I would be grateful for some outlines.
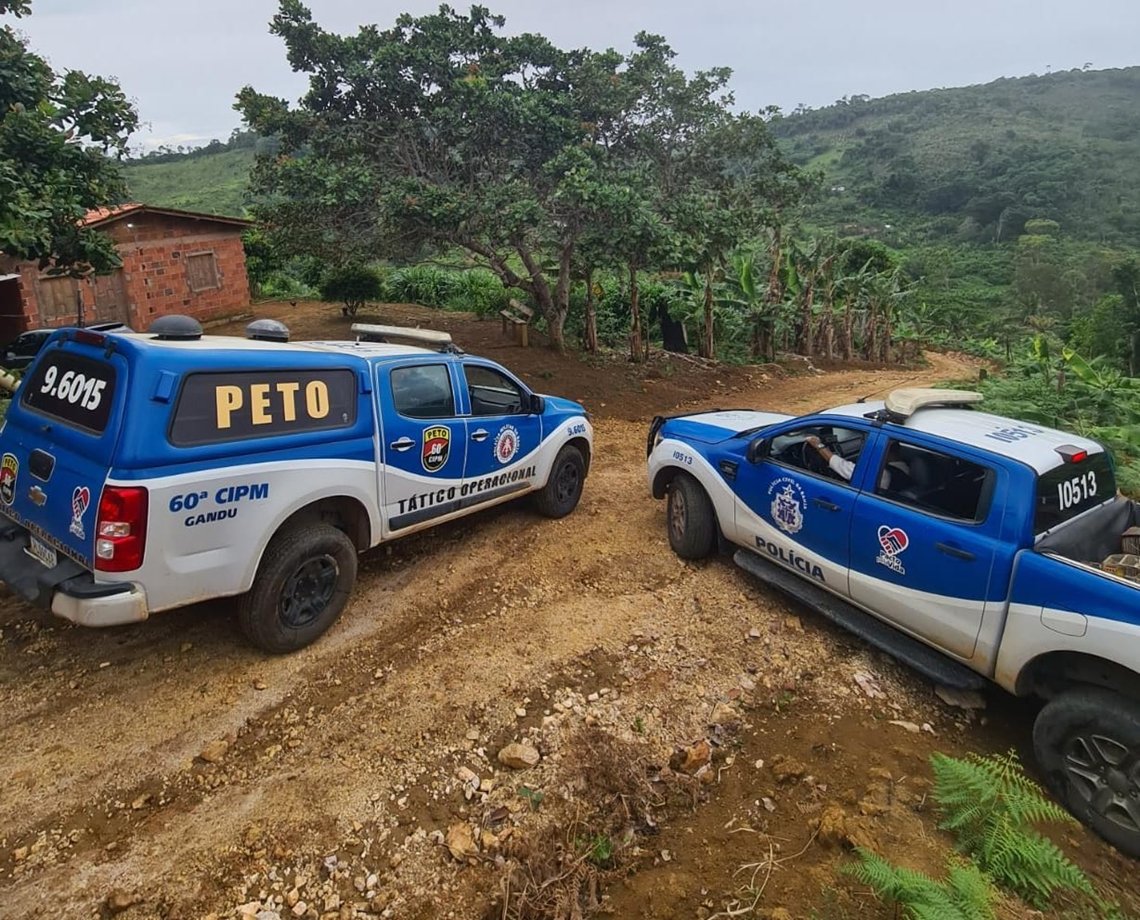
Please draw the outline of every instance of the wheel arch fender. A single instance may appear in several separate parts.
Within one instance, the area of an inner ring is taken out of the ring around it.
[[[329,489],[326,494],[308,495],[298,499],[280,511],[272,526],[266,528],[262,539],[243,578],[242,591],[249,591],[259,570],[266,550],[273,538],[284,529],[300,521],[308,520],[328,522],[346,534],[359,552],[371,547],[374,537],[381,533],[379,521],[370,510],[368,496],[357,494],[348,494],[342,489]]]
[[[658,470],[654,477],[652,484],[652,495],[654,499],[661,499],[665,497],[670,486],[677,476],[688,472],[677,466],[667,465]]]
[[[1018,674],[1014,689],[1018,696],[1034,695],[1047,699],[1054,697],[1066,690],[1081,686],[1091,686],[1114,691],[1140,699],[1140,674],[1125,664],[1091,653],[1069,650],[1056,650],[1043,653],[1029,661]]]
[[[590,442],[584,437],[577,436],[568,440],[566,444],[577,449],[582,456],[585,468],[584,475],[589,475],[592,458],[592,454]]]

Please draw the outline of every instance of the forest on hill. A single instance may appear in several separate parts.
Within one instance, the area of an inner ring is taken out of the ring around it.
[[[773,129],[796,162],[823,171],[827,185],[811,218],[841,231],[858,233],[890,223],[893,243],[997,243],[1014,241],[1031,218],[1055,220],[1071,237],[1113,245],[1140,247],[1140,67],[1103,71],[1079,70],[996,81],[985,85],[907,93],[876,99],[856,95],[819,110],[801,110],[773,121]]]
[[[725,145],[718,151],[692,149],[689,165],[752,178],[765,203],[742,224],[717,228],[693,219],[704,203],[720,201],[736,216],[741,185],[691,173],[680,193],[653,157],[587,163],[558,154],[563,185],[549,186],[549,173],[534,172],[525,204],[504,184],[490,183],[503,200],[479,204],[478,221],[549,218],[571,199],[587,229],[559,272],[557,244],[535,223],[525,225],[544,242],[532,253],[442,232],[447,219],[474,226],[471,205],[416,175],[378,169],[374,159],[392,152],[370,138],[360,147],[342,144],[343,135],[360,127],[330,104],[319,116],[341,126],[342,138],[310,137],[301,117],[253,94],[242,105],[249,130],[196,151],[158,151],[125,167],[133,197],[152,203],[220,213],[251,213],[267,228],[249,239],[251,273],[265,296],[323,295],[350,303],[379,298],[494,313],[511,297],[565,296],[559,312],[539,309],[539,327],[564,322],[567,341],[586,347],[628,347],[635,361],[650,342],[732,361],[765,360],[782,351],[827,357],[909,361],[927,346],[951,348],[1009,362],[1009,374],[990,385],[995,407],[1106,437],[1127,454],[1140,454],[1140,396],[1133,393],[1134,376],[1140,369],[1140,68],[1071,71],[872,99],[857,95],[820,109],[766,113],[747,142],[732,119],[710,101],[730,77],[723,70],[677,84],[691,94],[672,112],[694,120],[693,136]],[[508,158],[458,132],[447,156],[477,158],[501,180],[531,154]],[[449,104],[477,107],[493,96],[472,48]],[[651,65],[677,78],[663,46],[648,45],[626,61],[599,56],[586,62],[628,74]],[[331,60],[313,62],[314,80],[344,64],[350,45],[318,45]],[[599,89],[597,98],[573,101],[593,112],[609,104],[614,125],[629,115]],[[291,23],[287,40],[303,43],[328,36],[311,23]],[[386,212],[401,225],[381,227],[383,208],[425,202],[431,196],[431,210]],[[343,145],[341,155],[256,157],[313,148]],[[399,135],[408,126],[395,115],[369,125]],[[528,286],[533,266],[544,266],[549,286]],[[361,205],[372,188],[375,213],[361,224]],[[665,140],[649,126],[626,123],[656,144]],[[487,109],[488,124],[504,117],[502,109]]]

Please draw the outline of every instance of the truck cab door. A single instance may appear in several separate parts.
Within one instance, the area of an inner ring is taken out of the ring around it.
[[[805,423],[801,420],[792,427],[768,434],[760,441],[761,451],[750,448],[748,458],[738,466],[734,485],[737,539],[761,556],[792,570],[843,596],[848,593],[849,535],[850,519],[858,493],[853,483],[827,465],[817,450],[805,441],[810,436],[818,437],[840,457],[855,465],[854,482],[860,476],[859,459],[867,433],[856,427],[837,426],[824,421]]]
[[[1003,610],[1013,564],[1013,550],[1002,542],[1000,503],[993,500],[1001,472],[983,461],[883,433],[874,451],[873,475],[857,501],[851,527],[851,599],[897,627],[958,658],[968,660],[974,657],[985,615]]]
[[[466,459],[467,423],[459,414],[452,360],[433,356],[393,365],[378,364],[376,395],[380,415],[381,500],[385,530],[390,535],[399,535],[426,525],[438,518],[459,511]]]
[[[465,506],[482,504],[516,492],[525,492],[535,485],[533,478],[522,475],[532,468],[544,434],[542,415],[531,412],[529,391],[500,368],[474,360],[465,360],[459,367],[459,377],[468,413],[468,437],[465,479]]]

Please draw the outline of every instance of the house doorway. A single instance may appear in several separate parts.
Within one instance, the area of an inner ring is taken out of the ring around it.
[[[95,276],[93,282],[95,305],[95,316],[88,319],[87,322],[119,322],[130,326],[130,305],[127,297],[123,270],[119,269],[109,274]]]

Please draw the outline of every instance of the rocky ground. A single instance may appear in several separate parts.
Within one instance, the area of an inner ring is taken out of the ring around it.
[[[946,705],[927,683],[753,581],[724,558],[688,565],[668,550],[662,506],[645,494],[644,441],[648,416],[679,405],[741,405],[798,412],[915,382],[971,377],[975,370],[958,358],[934,355],[924,369],[857,368],[793,376],[777,368],[742,370],[660,359],[638,371],[615,356],[588,364],[504,344],[497,324],[388,306],[382,319],[450,324],[459,343],[512,365],[539,389],[585,400],[596,420],[596,458],[580,509],[559,523],[541,519],[524,504],[496,509],[365,554],[355,594],[339,623],[315,645],[291,656],[270,658],[243,644],[225,600],[171,613],[134,627],[92,632],[48,619],[10,598],[0,601],[0,768],[0,917],[249,918],[572,918],[590,910],[613,917],[891,917],[840,870],[850,845],[864,844],[916,868],[939,872],[949,848],[927,799],[929,753],[1027,749],[1032,707],[992,692],[982,713]],[[1135,866],[1077,827],[1053,835],[1109,895],[1136,909]],[[346,334],[326,307],[270,308],[308,337]]]

